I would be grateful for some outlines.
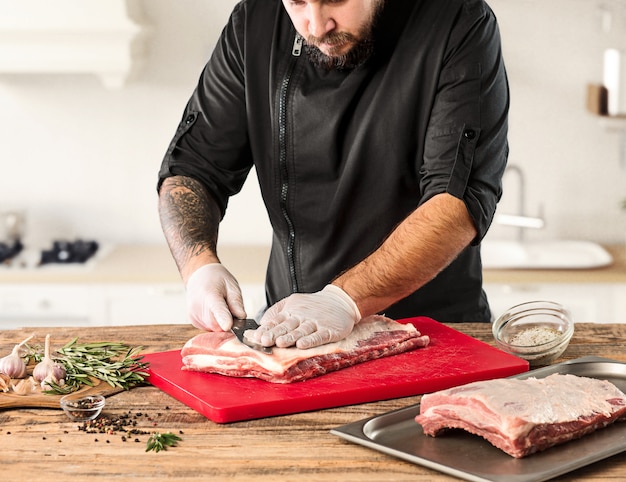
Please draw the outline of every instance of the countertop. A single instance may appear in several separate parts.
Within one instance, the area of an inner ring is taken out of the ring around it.
[[[167,245],[136,244],[138,245],[119,245],[106,250],[84,265],[76,264],[58,265],[46,265],[42,267],[18,268],[8,268],[0,265],[0,283],[180,283],[181,281],[177,268]],[[266,267],[269,254],[269,246],[249,245],[234,246],[219,247],[218,255],[222,261],[241,283],[264,284]]]
[[[0,267],[0,283],[149,283],[179,283],[180,279],[177,269],[167,246],[160,245],[122,245],[114,247],[100,259],[85,266],[49,266],[25,269]],[[484,283],[626,283],[626,247],[622,245],[604,246],[614,258],[614,262],[609,266],[595,269],[572,270],[484,270]],[[227,245],[219,247],[218,254],[221,260],[235,276],[241,284],[264,284],[266,265],[269,254],[269,247],[262,245]]]
[[[483,271],[485,283],[626,283],[626,246],[622,244],[618,245],[602,246],[609,252],[613,258],[613,262],[609,266],[591,269],[549,270],[521,270],[503,269],[501,270],[491,269]]]
[[[153,386],[144,386],[109,396],[104,414],[115,417],[128,414],[139,420],[138,427],[145,430],[177,433],[183,438],[178,446],[159,452],[145,452],[147,435],[139,435],[124,442],[119,434],[90,434],[78,430],[78,424],[68,420],[59,409],[8,409],[0,411],[0,460],[4,461],[4,471],[11,480],[30,480],[43,478],[66,481],[117,480],[224,480],[365,482],[382,480],[435,482],[459,480],[346,441],[328,433],[330,429],[368,417],[417,403],[420,396],[229,424],[215,424]],[[64,343],[75,337],[82,341],[120,341],[145,347],[145,352],[176,349],[197,332],[192,326],[160,325],[92,328],[47,328],[53,345]],[[626,362],[623,342],[626,337],[626,325],[577,324],[574,338],[560,361],[590,355],[603,356]],[[626,472],[626,452],[553,480],[564,481],[622,481]],[[492,344],[489,324],[463,323],[448,326]],[[0,331],[0,354],[8,353],[13,345],[32,333],[32,329]]]

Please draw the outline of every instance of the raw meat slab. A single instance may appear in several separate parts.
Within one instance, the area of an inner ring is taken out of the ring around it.
[[[233,333],[205,332],[195,336],[184,345],[181,352],[185,370],[219,374],[232,377],[258,378],[273,383],[290,383],[299,382],[374,359],[400,354],[414,349],[423,348],[429,344],[429,337],[421,334],[411,323],[403,324],[379,315],[363,318],[356,326],[347,338],[339,341],[304,350],[274,347],[271,354],[263,353],[244,344]]]
[[[510,378],[480,381],[424,395],[420,402],[420,415],[414,420],[422,426],[423,433],[435,437],[448,435],[451,429],[462,429],[482,437],[512,457],[522,458],[581,437],[607,426],[626,416],[626,396],[613,383],[595,378],[556,373],[543,378],[532,377],[527,379]]]
[[[529,367],[525,360],[515,357],[429,318],[419,317],[397,321],[403,323],[411,323],[422,333],[430,336],[431,342],[428,347],[389,357],[363,363],[302,382],[285,385],[247,378],[236,378],[213,374],[183,371],[180,350],[146,354],[143,360],[150,363],[149,382],[213,421],[223,423],[288,414],[417,395],[443,389],[473,381],[510,376],[527,371]]]

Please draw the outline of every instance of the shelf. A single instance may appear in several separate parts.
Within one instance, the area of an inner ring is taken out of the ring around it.
[[[626,130],[626,116],[599,116],[601,126],[606,129],[612,131],[617,131]]]
[[[129,17],[125,0],[56,0],[52,3],[48,0],[0,0],[0,74],[96,74],[107,88],[119,88],[123,86],[131,72],[140,62],[143,55],[143,28]]]

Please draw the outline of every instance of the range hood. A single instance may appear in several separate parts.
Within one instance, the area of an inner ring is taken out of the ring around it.
[[[131,72],[140,62],[143,55],[143,28],[130,18],[125,0],[0,0],[0,74],[96,74],[107,88],[118,88],[123,86]]]

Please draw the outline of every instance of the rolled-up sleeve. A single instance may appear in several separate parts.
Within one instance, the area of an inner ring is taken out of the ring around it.
[[[242,21],[243,13],[240,8],[236,7],[215,48],[185,109],[179,125],[162,161],[157,188],[159,188],[165,178],[176,175],[189,176],[201,181],[211,193],[221,209],[223,217],[230,196],[240,191],[252,166],[252,161],[248,139],[245,99]]]
[[[507,130],[508,126],[509,92],[496,18],[488,6],[481,1],[467,3],[452,32],[446,51],[436,97],[428,127],[424,155],[424,163],[421,170],[423,202],[439,193],[446,192],[464,201],[478,233],[472,244],[478,244],[485,235],[491,223],[502,192],[501,180],[508,156]]]

